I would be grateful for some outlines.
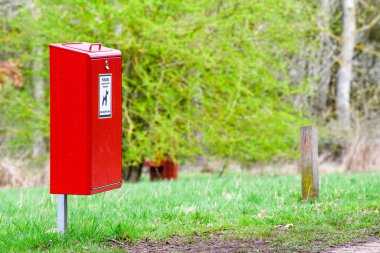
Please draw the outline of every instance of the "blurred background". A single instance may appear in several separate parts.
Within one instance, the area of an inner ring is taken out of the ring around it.
[[[309,1],[287,0],[216,0],[198,1],[156,0],[100,1],[0,0],[0,187],[45,185],[49,178],[49,44],[75,41],[100,42],[105,46],[121,50],[123,57],[123,168],[126,180],[139,180],[144,159],[169,156],[180,164],[180,169],[220,173],[226,169],[249,170],[255,173],[297,173],[299,138],[299,127],[307,125],[318,125],[321,170],[331,172],[380,170],[379,96],[380,92],[380,2],[376,0],[319,0]]]

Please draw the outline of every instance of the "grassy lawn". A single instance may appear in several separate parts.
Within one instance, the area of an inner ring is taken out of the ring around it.
[[[256,176],[234,173],[228,174],[223,178],[206,174],[181,174],[180,180],[173,182],[150,182],[146,179],[137,184],[126,184],[120,189],[93,196],[69,196],[69,232],[66,239],[54,233],[56,226],[56,198],[50,196],[48,188],[26,189],[9,189],[0,191],[0,252],[46,251],[57,252],[68,251],[83,252],[126,251],[110,244],[110,239],[126,242],[146,238],[157,240],[177,236],[191,239],[191,235],[204,236],[205,240],[214,234],[222,234],[221,240],[235,239],[250,240],[268,240],[268,247],[280,251],[314,251],[370,235],[379,236],[380,226],[380,174],[367,173],[361,174],[325,175],[321,177],[320,201],[301,202],[300,177]]]

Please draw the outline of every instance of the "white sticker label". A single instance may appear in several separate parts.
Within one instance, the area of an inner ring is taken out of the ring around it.
[[[112,116],[112,75],[110,74],[100,74],[99,77],[99,118],[111,118]]]

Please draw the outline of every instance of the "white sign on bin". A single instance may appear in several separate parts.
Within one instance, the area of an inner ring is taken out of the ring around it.
[[[99,118],[111,118],[112,116],[112,75],[110,74],[100,74],[99,77],[99,101],[98,99],[99,107]]]

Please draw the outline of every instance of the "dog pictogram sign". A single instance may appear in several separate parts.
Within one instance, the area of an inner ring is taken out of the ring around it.
[[[112,75],[110,74],[99,74],[99,100],[98,98],[99,104],[99,118],[111,118],[112,116]]]

